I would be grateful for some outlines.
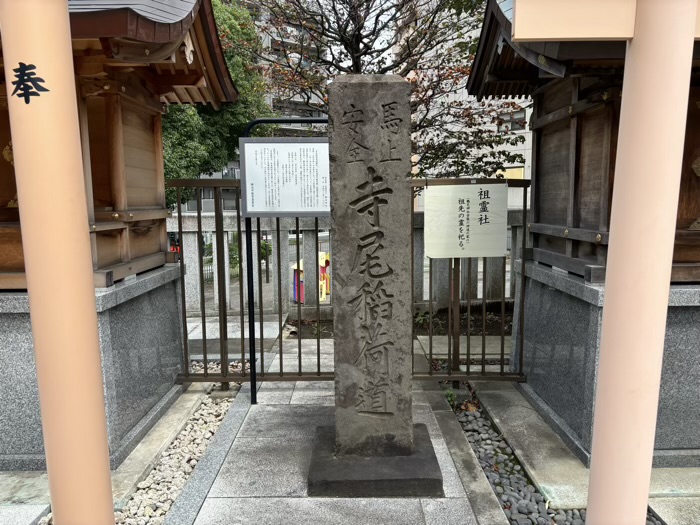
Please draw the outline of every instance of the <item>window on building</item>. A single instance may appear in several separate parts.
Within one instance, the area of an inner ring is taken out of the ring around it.
[[[511,131],[516,131],[525,130],[527,125],[525,109],[515,111],[506,113],[499,115],[498,131],[502,132]]]

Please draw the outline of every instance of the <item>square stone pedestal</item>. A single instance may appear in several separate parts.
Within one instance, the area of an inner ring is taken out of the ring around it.
[[[350,455],[335,457],[335,427],[318,427],[308,477],[308,495],[312,497],[444,497],[442,474],[425,424],[414,424],[414,452],[408,456],[377,456],[369,457]]]

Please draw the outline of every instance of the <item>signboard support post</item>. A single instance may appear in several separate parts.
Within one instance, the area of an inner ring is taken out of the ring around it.
[[[254,276],[252,242],[252,221],[250,217],[245,217],[246,254],[247,286],[249,329],[249,349],[251,405],[257,404],[257,382],[255,334]],[[248,123],[242,134],[243,138],[248,138],[254,128],[261,125],[280,124],[328,124],[328,117],[308,118],[281,117],[279,118],[267,118],[255,119]],[[264,334],[264,328],[261,324],[261,334]],[[280,303],[277,307],[281,309],[282,305]],[[301,337],[301,329],[298,336]],[[298,319],[299,324],[302,319]],[[265,339],[261,335],[261,340]],[[261,348],[262,353],[265,348]]]
[[[460,276],[460,258],[454,258],[452,271],[453,275],[451,292],[452,296],[453,319],[452,324],[453,331],[452,344],[452,355],[451,364],[452,371],[459,372],[460,368],[460,321],[461,317],[460,286],[461,277]],[[452,387],[459,390],[459,381],[453,381]],[[469,337],[469,329],[467,329],[467,337]],[[469,326],[469,319],[466,324]]]

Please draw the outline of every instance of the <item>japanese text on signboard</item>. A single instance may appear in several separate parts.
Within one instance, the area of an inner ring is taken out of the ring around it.
[[[501,257],[507,253],[507,184],[474,185],[462,185],[432,186],[425,189],[425,255],[432,258]]]

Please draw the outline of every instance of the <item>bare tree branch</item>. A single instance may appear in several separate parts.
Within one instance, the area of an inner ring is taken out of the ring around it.
[[[486,0],[256,0],[266,16],[260,27],[275,49],[261,52],[258,58],[266,65],[266,77],[278,102],[300,102],[321,111],[325,111],[327,84],[340,74],[398,74],[410,82],[413,88],[411,100],[413,135],[420,174],[431,176],[490,176],[509,164],[523,161],[522,157],[511,149],[523,139],[502,125],[509,114],[519,114],[520,105],[514,101],[477,101],[467,95],[466,86]]]

